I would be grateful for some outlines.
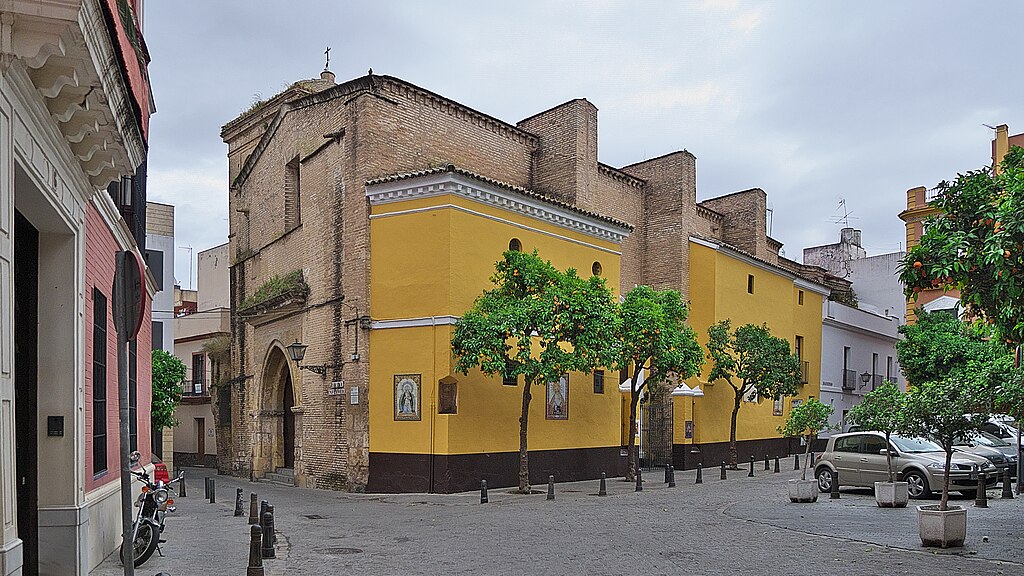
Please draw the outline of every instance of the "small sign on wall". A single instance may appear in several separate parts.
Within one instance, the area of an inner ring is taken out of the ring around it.
[[[344,395],[344,391],[345,389],[343,381],[333,381],[328,389],[327,393],[329,396],[333,396]]]
[[[349,400],[351,405],[359,405],[359,387],[353,387],[349,392]]]

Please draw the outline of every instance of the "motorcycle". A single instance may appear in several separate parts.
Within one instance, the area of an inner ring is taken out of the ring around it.
[[[160,536],[164,528],[164,520],[166,513],[175,511],[174,502],[170,496],[169,489],[173,484],[181,481],[185,474],[181,471],[175,479],[165,482],[161,480],[152,481],[144,468],[141,472],[129,470],[132,475],[142,481],[143,485],[139,496],[133,505],[138,508],[132,531],[134,567],[142,566],[157,550],[161,541]],[[133,452],[130,457],[131,469],[138,464],[140,457],[139,452]],[[119,556],[123,565],[124,559],[124,550],[122,545]]]

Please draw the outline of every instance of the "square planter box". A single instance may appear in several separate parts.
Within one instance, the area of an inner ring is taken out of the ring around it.
[[[967,512],[965,508],[952,506],[946,511],[940,511],[938,505],[923,505],[918,507],[919,534],[924,547],[962,547],[965,539],[967,528]]]
[[[816,502],[818,495],[817,481],[813,479],[808,480],[789,480],[787,484],[790,500],[795,503],[807,503]]]
[[[878,507],[892,507],[899,508],[906,507],[909,501],[908,483],[904,482],[874,482],[875,497]]]

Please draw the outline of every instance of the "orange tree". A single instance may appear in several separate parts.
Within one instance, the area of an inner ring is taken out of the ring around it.
[[[530,492],[527,437],[532,386],[558,380],[562,374],[573,371],[588,372],[599,366],[613,366],[616,360],[617,305],[604,280],[595,276],[586,279],[579,277],[573,268],[562,272],[539,257],[536,251],[531,254],[508,250],[496,264],[496,270],[491,279],[494,288],[485,290],[458,321],[451,342],[458,373],[467,374],[476,367],[485,375],[524,379],[520,420],[519,492]]]
[[[621,319],[618,332],[620,357],[617,364],[620,368],[633,371],[630,375],[630,403],[627,480],[635,479],[637,464],[635,433],[638,401],[643,390],[655,388],[670,374],[681,380],[692,377],[698,373],[703,362],[703,352],[696,339],[696,334],[685,322],[688,315],[687,307],[678,291],[668,289],[659,291],[644,285],[633,288],[625,297],[619,308]],[[647,375],[641,383],[640,378],[646,369]]]
[[[797,393],[800,377],[799,357],[791,353],[789,341],[772,335],[767,325],[746,324],[730,332],[731,324],[727,318],[708,328],[709,341],[707,345],[709,357],[714,363],[708,377],[709,383],[722,378],[734,389],[734,405],[731,415],[730,442],[730,464],[733,469],[737,466],[736,442],[737,418],[744,397],[750,394],[756,395],[758,400],[775,398],[779,396],[791,396]]]
[[[961,303],[970,315],[985,319],[992,325],[999,340],[1010,345],[1019,345],[1024,339],[1024,149],[1014,146],[1006,155],[998,173],[988,168],[959,174],[954,182],[940,182],[937,197],[931,202],[942,211],[929,218],[919,244],[909,250],[900,265],[900,276],[908,296],[915,298],[920,291],[933,288],[958,289],[961,294]]]

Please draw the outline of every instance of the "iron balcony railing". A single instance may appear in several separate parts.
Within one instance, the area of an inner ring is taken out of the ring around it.
[[[857,386],[858,376],[855,370],[843,370],[842,387],[845,390],[855,390]]]
[[[209,391],[205,384],[205,379],[195,379],[184,382],[183,396],[209,396]]]

